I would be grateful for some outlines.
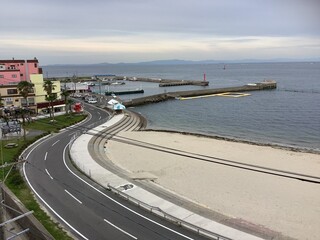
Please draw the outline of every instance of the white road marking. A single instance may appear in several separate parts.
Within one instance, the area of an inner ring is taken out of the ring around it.
[[[100,115],[102,113],[98,112],[96,112]]]
[[[59,142],[61,140],[58,140],[51,145],[53,146]]]
[[[23,165],[23,169],[24,175],[26,179],[28,184],[32,190],[43,203],[59,218],[68,226],[75,232],[84,239],[86,240],[90,240],[82,234],[77,230],[63,218],[45,201],[44,200],[35,190],[31,184],[27,176],[25,167],[26,165],[26,161]],[[35,148],[34,148],[29,152],[28,157],[31,153]]]
[[[113,224],[105,219],[103,220],[108,223],[110,225],[122,232],[134,239],[136,239],[138,238],[134,236],[125,231],[117,226]]]
[[[47,151],[45,154],[44,160],[46,161],[48,153]]]
[[[99,120],[101,120],[101,116],[100,115]]]
[[[67,190],[63,190],[78,202],[78,203],[82,204],[82,202],[69,192]]]
[[[190,240],[194,240],[194,239],[187,236],[174,230],[159,223],[153,220],[148,218],[145,216],[133,210],[117,201],[110,197],[104,193],[87,182],[77,175],[67,166],[65,156],[65,152],[70,142],[66,145],[63,152],[63,160],[66,167],[69,171],[72,174],[77,178],[93,189],[95,190],[107,198],[125,209],[150,222],[161,227],[178,235]]]
[[[53,179],[53,178],[50,174],[46,168],[45,170],[46,172],[51,179]]]
[[[70,136],[74,134],[74,132],[73,132],[69,134],[67,135]]]

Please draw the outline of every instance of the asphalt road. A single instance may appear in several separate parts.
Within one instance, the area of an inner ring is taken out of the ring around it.
[[[109,117],[108,113],[101,109],[86,105],[85,110],[91,114],[91,118],[86,122],[43,140],[26,151],[24,157],[28,160],[24,167],[24,173],[29,185],[42,203],[55,218],[77,239],[107,239],[111,240],[132,239],[158,240],[169,239],[179,240],[180,239],[206,239],[196,234],[157,217],[133,205],[118,197],[111,192],[97,185],[77,171],[70,163],[68,156],[68,145],[75,133],[80,130],[85,130],[89,125],[98,121]]]

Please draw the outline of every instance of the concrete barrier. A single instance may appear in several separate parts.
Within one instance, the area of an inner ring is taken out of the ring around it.
[[[24,235],[33,240],[51,240],[55,238],[43,227],[43,226],[32,214],[27,216],[26,216],[19,219],[15,221],[22,229],[30,229]],[[11,208],[6,208],[6,211],[14,218],[21,215],[21,213],[27,213],[29,210],[25,208],[25,207],[15,195],[4,185],[2,185],[1,192],[2,190],[3,203]]]

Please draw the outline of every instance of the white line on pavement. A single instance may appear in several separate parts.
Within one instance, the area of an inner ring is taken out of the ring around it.
[[[50,174],[46,168],[45,170],[46,172],[51,179],[53,179],[53,178]]]
[[[78,202],[78,203],[82,204],[82,202],[69,192],[67,190],[63,190]]]
[[[25,169],[26,163],[23,164],[23,169],[24,175],[26,179],[28,184],[32,190],[43,203],[59,218],[75,232],[84,239],[86,240],[90,240],[82,234],[77,230],[63,218],[43,199],[35,190],[31,184],[27,176],[26,171],[26,167]],[[28,157],[31,153],[36,147],[29,152]]]
[[[44,160],[46,161],[48,153],[47,151],[45,154]]]
[[[134,239],[136,239],[138,238],[134,236],[125,231],[119,227],[118,227],[105,219],[103,220],[108,223],[110,225],[122,232]]]
[[[61,140],[58,140],[51,145],[53,146],[59,142]]]
[[[63,160],[66,167],[69,171],[71,173],[77,178],[93,189],[95,190],[110,200],[129,211],[144,219],[149,221],[150,222],[176,234],[180,236],[190,240],[194,240],[194,239],[187,236],[174,230],[159,223],[137,212],[124,205],[112,198],[107,195],[92,185],[87,182],[76,174],[67,166],[65,156],[65,152],[68,146],[69,145],[70,145],[70,141],[65,147],[63,153]]]

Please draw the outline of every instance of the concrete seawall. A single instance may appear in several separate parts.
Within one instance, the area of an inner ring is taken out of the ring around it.
[[[123,103],[126,107],[130,107],[147,104],[150,103],[154,103],[164,101],[171,99],[182,97],[192,97],[206,95],[223,93],[228,92],[241,92],[254,91],[265,90],[276,89],[277,85],[278,84],[274,81],[266,81],[266,82],[244,85],[245,86],[232,87],[212,89],[195,90],[185,91],[171,92],[165,93],[149,96],[133,99],[132,100],[123,102]]]

